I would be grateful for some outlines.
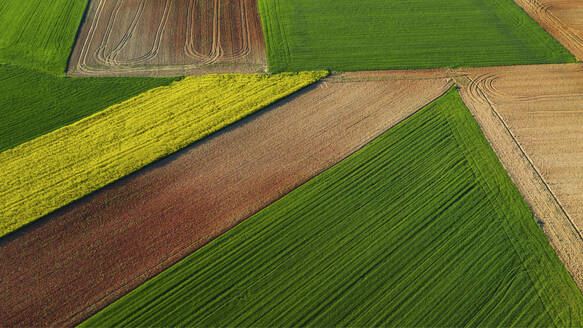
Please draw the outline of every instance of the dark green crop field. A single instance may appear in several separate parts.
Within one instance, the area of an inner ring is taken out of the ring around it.
[[[88,0],[0,0],[0,63],[18,65],[37,69],[57,74],[61,74],[65,71],[68,59],[74,43],[76,34],[84,12],[87,6]]]
[[[0,65],[0,152],[79,120],[96,112],[158,86],[167,84],[176,79],[168,78],[164,79],[154,78],[73,78],[57,77],[51,74],[8,65]]]
[[[571,326],[583,324],[583,296],[561,263],[456,91],[451,89],[446,95],[387,132],[353,155],[274,203],[89,319],[81,326],[188,326],[199,327],[222,326],[320,326]]]
[[[397,1],[375,0],[297,0],[291,1],[269,0],[259,0],[262,19],[267,45],[266,49],[270,70],[275,72],[311,69],[329,69],[339,71],[382,69],[397,69],[484,66],[573,62],[575,58],[510,0],[403,0]]]

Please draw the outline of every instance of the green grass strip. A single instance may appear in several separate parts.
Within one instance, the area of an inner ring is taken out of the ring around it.
[[[0,158],[0,237],[13,231],[142,167],[198,140],[322,78],[327,71],[278,74],[270,77],[264,75],[211,75],[199,77],[188,77],[169,86],[156,88],[69,125],[1,153]]]
[[[266,50],[270,70],[274,72],[313,69],[328,69],[339,71],[449,67],[464,67],[575,62],[575,57],[549,35],[517,5],[511,0],[401,0],[397,1],[377,0],[296,0],[292,1],[270,0],[259,0],[260,10],[266,41]]]
[[[522,197],[514,186],[456,91],[452,90],[345,160],[303,185],[141,286],[83,323],[82,327],[126,326],[261,327],[340,326],[363,327],[388,326],[581,326],[583,322],[583,296],[547,241]]]

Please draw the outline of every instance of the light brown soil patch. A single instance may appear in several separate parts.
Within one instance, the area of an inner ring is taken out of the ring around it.
[[[583,1],[579,0],[513,0],[520,6],[551,35],[580,60],[583,60]]]
[[[266,70],[265,45],[256,0],[158,0],[154,1],[132,0],[93,0],[90,5],[86,20],[83,24],[69,64],[69,74],[84,76],[139,76],[188,75],[215,73],[243,73],[262,72]]]
[[[68,326],[76,324],[176,262],[210,240],[349,155],[447,90],[452,84],[445,79],[430,79],[369,81],[337,82],[338,75],[252,116],[182,151],[104,189],[0,241],[0,295],[0,322],[9,326]]]
[[[576,64],[562,65],[546,65],[469,69],[455,79],[462,87],[462,97],[480,124],[484,132],[513,180],[528,202],[555,250],[582,290],[583,286],[583,76],[583,65]]]

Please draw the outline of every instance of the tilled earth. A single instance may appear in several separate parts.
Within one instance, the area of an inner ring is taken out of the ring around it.
[[[263,72],[266,68],[265,45],[256,0],[216,0],[208,1],[186,0],[163,0],[157,1],[128,0],[124,1],[108,0],[93,0],[90,5],[86,20],[83,24],[69,64],[69,76],[155,76],[188,75],[214,73],[242,73]]]

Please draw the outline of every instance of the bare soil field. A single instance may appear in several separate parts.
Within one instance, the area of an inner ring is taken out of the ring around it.
[[[447,91],[452,82],[447,79],[406,78],[398,75],[374,81],[348,73],[351,82],[342,82],[343,76],[335,75],[218,133],[127,178],[113,184],[15,233],[0,241],[0,293],[5,301],[0,304],[0,321],[9,326],[70,326],[78,323],[238,223],[365,145],[386,130]]]
[[[522,8],[550,34],[555,38],[577,58],[583,61],[583,1],[579,0],[513,0]]]
[[[75,76],[133,76],[193,75],[212,73],[244,73],[263,72],[266,68],[265,44],[257,7],[257,0],[164,0],[149,2],[138,0],[92,0],[85,20],[82,27],[69,63],[68,74]]]
[[[557,253],[583,291],[583,128],[583,65],[577,64],[483,68],[459,71],[455,81],[462,86],[462,97],[476,118],[513,180],[528,202]]]

